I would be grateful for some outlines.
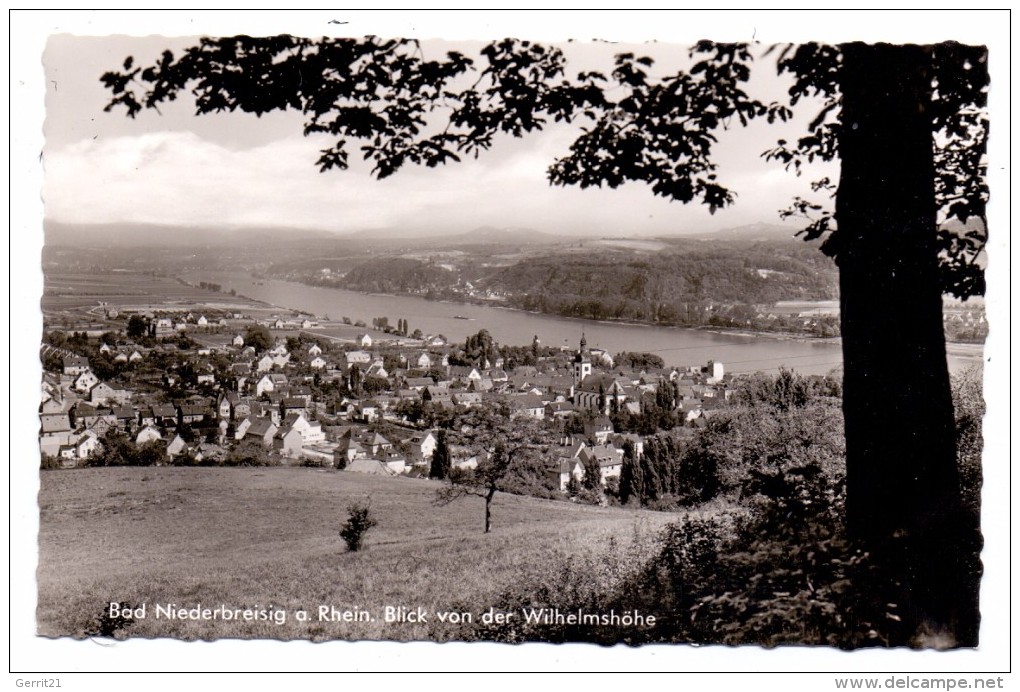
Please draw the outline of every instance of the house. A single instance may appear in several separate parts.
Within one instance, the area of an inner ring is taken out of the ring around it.
[[[476,368],[469,366],[451,366],[449,369],[449,375],[453,380],[461,382],[466,385],[475,380],[479,380],[483,377]]]
[[[345,444],[345,441],[350,441],[356,443],[364,451],[367,456],[376,457],[389,452],[393,450],[394,446],[392,442],[380,434],[364,428],[349,428],[339,440],[341,445]]]
[[[545,411],[545,404],[541,398],[534,394],[526,394],[522,396],[515,396],[511,399],[510,404],[512,412],[511,417],[525,416],[536,419],[544,419]]]
[[[313,343],[308,346],[307,352],[308,356],[313,357],[321,355],[323,351],[321,347],[317,343]]]
[[[366,333],[360,334],[355,337],[355,343],[362,348],[367,348],[371,347],[373,342],[371,337]]]
[[[275,392],[288,384],[288,380],[286,376],[281,373],[270,373],[263,376],[256,384],[256,396],[260,397],[264,394]]]
[[[273,449],[282,456],[290,458],[295,458],[300,456],[303,439],[300,431],[291,426],[285,425],[279,428],[273,437]]]
[[[151,414],[153,418],[152,424],[163,426],[176,426],[178,421],[178,413],[175,406],[168,404],[158,404],[151,407]]]
[[[261,403],[248,398],[239,398],[233,406],[233,420],[239,420],[254,415],[262,415],[263,411]]]
[[[599,445],[599,446],[587,448],[581,451],[579,456],[584,462],[589,464],[593,461],[598,464],[601,476],[601,482],[604,484],[607,478],[614,477],[618,477],[621,473],[623,461],[623,450],[609,445]]]
[[[313,369],[325,369],[327,365],[326,361],[320,356],[316,356],[309,362],[309,366]]]
[[[78,374],[73,381],[73,390],[83,393],[88,392],[99,383],[99,378],[90,370],[85,370]]]
[[[407,469],[407,461],[405,457],[397,451],[392,450],[383,453],[374,458],[385,465],[389,470],[395,474],[399,474],[404,473]]]
[[[91,431],[101,438],[112,428],[116,427],[116,419],[111,413],[109,414],[97,417],[94,421],[86,426],[86,429]]]
[[[551,462],[548,469],[555,486],[563,493],[568,489],[571,479],[578,483],[582,482],[584,475],[584,467],[580,459],[573,457],[560,457]]]
[[[604,445],[609,437],[614,431],[612,422],[608,417],[603,415],[595,418],[584,423],[584,435],[595,445]]]
[[[355,365],[366,365],[372,362],[371,354],[365,351],[359,350],[345,352],[345,357],[348,367]]]
[[[307,445],[318,444],[325,441],[325,434],[322,430],[322,425],[317,421],[311,421],[303,415],[305,413],[293,413],[284,419],[284,427],[289,426],[301,433],[302,444]]]
[[[40,452],[43,455],[58,457],[64,452],[68,446],[72,448],[72,459],[74,442],[77,438],[73,431],[60,431],[62,432],[47,433],[41,434],[39,438]]]
[[[87,430],[82,432],[75,443],[75,455],[76,459],[81,460],[87,459],[97,452],[100,447],[99,436],[93,431]]]
[[[152,426],[144,426],[137,434],[135,438],[135,443],[139,445],[156,440],[161,440],[162,436],[158,429]]]
[[[41,432],[45,434],[51,434],[69,432],[73,430],[68,413],[44,414],[40,414],[41,426]]]
[[[416,377],[414,378],[406,378],[405,383],[407,388],[415,391],[420,392],[427,387],[435,386],[435,381],[430,377]]]
[[[282,415],[285,419],[288,415],[305,413],[307,403],[304,398],[296,397],[285,397],[279,404],[281,417]]]
[[[63,358],[63,374],[77,376],[90,369],[88,359],[84,357],[73,355],[68,355]]]
[[[242,440],[252,424],[251,418],[246,416],[235,425],[234,434],[234,440]]]
[[[58,393],[57,396],[48,396],[43,402],[41,406],[40,412],[45,414],[54,413],[68,413],[70,401],[63,398]]]
[[[334,466],[339,469],[347,468],[351,462],[360,459],[368,459],[368,452],[355,440],[347,436],[343,436],[334,451]]]
[[[192,403],[190,404],[181,404],[178,408],[179,423],[183,425],[190,425],[203,422],[211,413],[209,407],[205,404],[198,404]]]
[[[253,420],[244,435],[244,439],[251,439],[260,441],[266,447],[272,446],[275,434],[278,430],[278,426],[274,424],[270,418],[264,417],[260,417]]]
[[[240,348],[244,346],[244,339],[242,335],[239,334],[234,336],[231,343],[235,347]]]
[[[171,459],[183,453],[187,450],[188,446],[180,435],[175,435],[166,448],[167,456]]]
[[[378,360],[370,365],[365,374],[368,377],[388,378],[389,374],[385,368],[382,361]]]
[[[241,400],[235,391],[224,391],[219,394],[217,399],[216,408],[217,417],[221,419],[232,420],[234,416],[234,406]]]
[[[408,460],[415,465],[423,465],[430,462],[438,442],[435,435],[430,431],[416,432],[409,437],[404,442],[404,446],[408,451]]]
[[[256,371],[260,373],[269,372],[274,367],[274,361],[272,357],[268,355],[264,355],[256,362]]]
[[[89,402],[95,405],[124,404],[131,400],[132,394],[131,390],[117,388],[106,383],[100,382],[89,391]]]
[[[496,388],[496,384],[490,377],[483,377],[477,380],[472,380],[468,388],[471,391],[482,393],[491,391]]]
[[[413,357],[408,360],[408,366],[422,370],[427,370],[431,368],[433,364],[433,359],[427,352],[423,352]]]
[[[156,319],[155,328],[155,337],[164,337],[172,335],[174,332],[174,327],[172,319],[164,317]]]
[[[546,403],[545,412],[546,417],[555,418],[568,418],[573,415],[576,411],[575,407],[570,403],[566,401],[554,401],[547,404]]]
[[[478,405],[482,403],[482,394],[475,392],[457,392],[452,395],[452,400],[455,405],[462,406],[469,408]]]
[[[111,410],[116,422],[116,426],[129,431],[134,428],[138,416],[137,412],[132,406],[114,406]]]
[[[62,466],[67,467],[73,467],[75,464],[77,449],[76,444],[64,444],[59,447],[56,455],[62,462]]]
[[[377,420],[381,413],[377,404],[373,401],[359,401],[354,406],[353,417],[358,420],[367,423]]]

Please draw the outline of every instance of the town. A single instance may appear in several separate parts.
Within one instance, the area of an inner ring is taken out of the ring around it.
[[[628,444],[640,457],[644,436],[668,429],[681,436],[692,436],[736,392],[734,380],[720,362],[668,368],[657,355],[634,353],[615,354],[588,346],[582,330],[576,348],[544,346],[535,336],[529,345],[495,344],[484,327],[461,344],[449,343],[445,337],[412,331],[406,319],[372,318],[372,328],[346,318],[336,322],[306,314],[218,308],[212,305],[120,307],[97,301],[61,319],[57,328],[49,320],[40,354],[44,365],[39,439],[43,468],[119,465],[302,465],[389,476],[439,477],[476,468],[485,452],[445,437],[463,414],[482,410],[515,422],[523,418],[541,433],[542,487],[554,494],[574,493],[583,483],[616,489]],[[205,285],[195,288],[215,293],[219,286]]]

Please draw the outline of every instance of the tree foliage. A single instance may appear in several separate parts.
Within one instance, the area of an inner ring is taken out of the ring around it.
[[[451,465],[450,451],[447,441],[448,434],[446,430],[439,430],[436,445],[430,464],[429,477],[434,479],[443,480],[449,476]]]
[[[455,430],[449,435],[461,448],[463,455],[476,457],[477,465],[474,469],[461,469],[449,474],[449,483],[438,491],[436,501],[440,504],[447,504],[467,496],[482,497],[485,502],[484,533],[491,531],[491,505],[496,493],[513,489],[531,471],[530,464],[537,461],[541,445],[545,442],[545,436],[539,426],[530,418],[512,418],[507,410],[475,407],[460,415],[455,423]]]
[[[252,325],[246,328],[244,336],[244,341],[245,345],[254,348],[257,353],[261,353],[270,349],[273,344],[272,338],[268,328],[263,325]]]
[[[347,546],[350,552],[357,552],[363,549],[367,532],[378,524],[377,519],[372,515],[370,503],[354,502],[347,507],[348,517],[339,530],[339,534]]]

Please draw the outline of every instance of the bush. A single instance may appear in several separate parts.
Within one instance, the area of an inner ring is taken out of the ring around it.
[[[41,469],[46,470],[61,469],[63,466],[61,459],[57,456],[46,454],[42,454],[41,459]]]
[[[369,530],[378,524],[377,520],[372,516],[369,503],[354,502],[348,506],[348,520],[340,527],[339,534],[346,544],[350,552],[357,552],[363,548],[365,536]]]

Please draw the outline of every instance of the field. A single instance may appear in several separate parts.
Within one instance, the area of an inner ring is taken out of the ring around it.
[[[110,601],[147,605],[146,618],[136,620],[115,635],[209,640],[220,638],[442,640],[455,635],[434,614],[448,609],[484,612],[503,588],[533,578],[548,582],[550,565],[562,556],[584,556],[605,548],[611,539],[620,546],[644,543],[676,514],[592,507],[499,493],[493,503],[493,533],[482,534],[483,500],[470,497],[445,507],[432,504],[438,482],[304,468],[233,469],[156,467],[82,469],[44,472],[41,479],[37,630],[42,636],[88,636]],[[285,610],[287,622],[155,619],[156,604]],[[350,501],[368,499],[379,523],[368,535],[365,551],[350,554],[337,533]],[[352,612],[368,611],[371,622],[318,621],[318,607],[325,605]],[[385,607],[423,608],[428,622],[384,622]],[[309,622],[298,622],[296,612],[302,608],[310,613]]]
[[[267,318],[272,313],[286,314],[290,312],[239,296],[232,296],[181,283],[174,278],[141,272],[76,273],[47,270],[44,275],[44,292],[40,303],[45,314],[52,316],[62,316],[66,319],[103,320],[107,308],[115,308],[123,312],[141,312],[156,311],[175,312],[204,311],[210,314],[241,312]]]

